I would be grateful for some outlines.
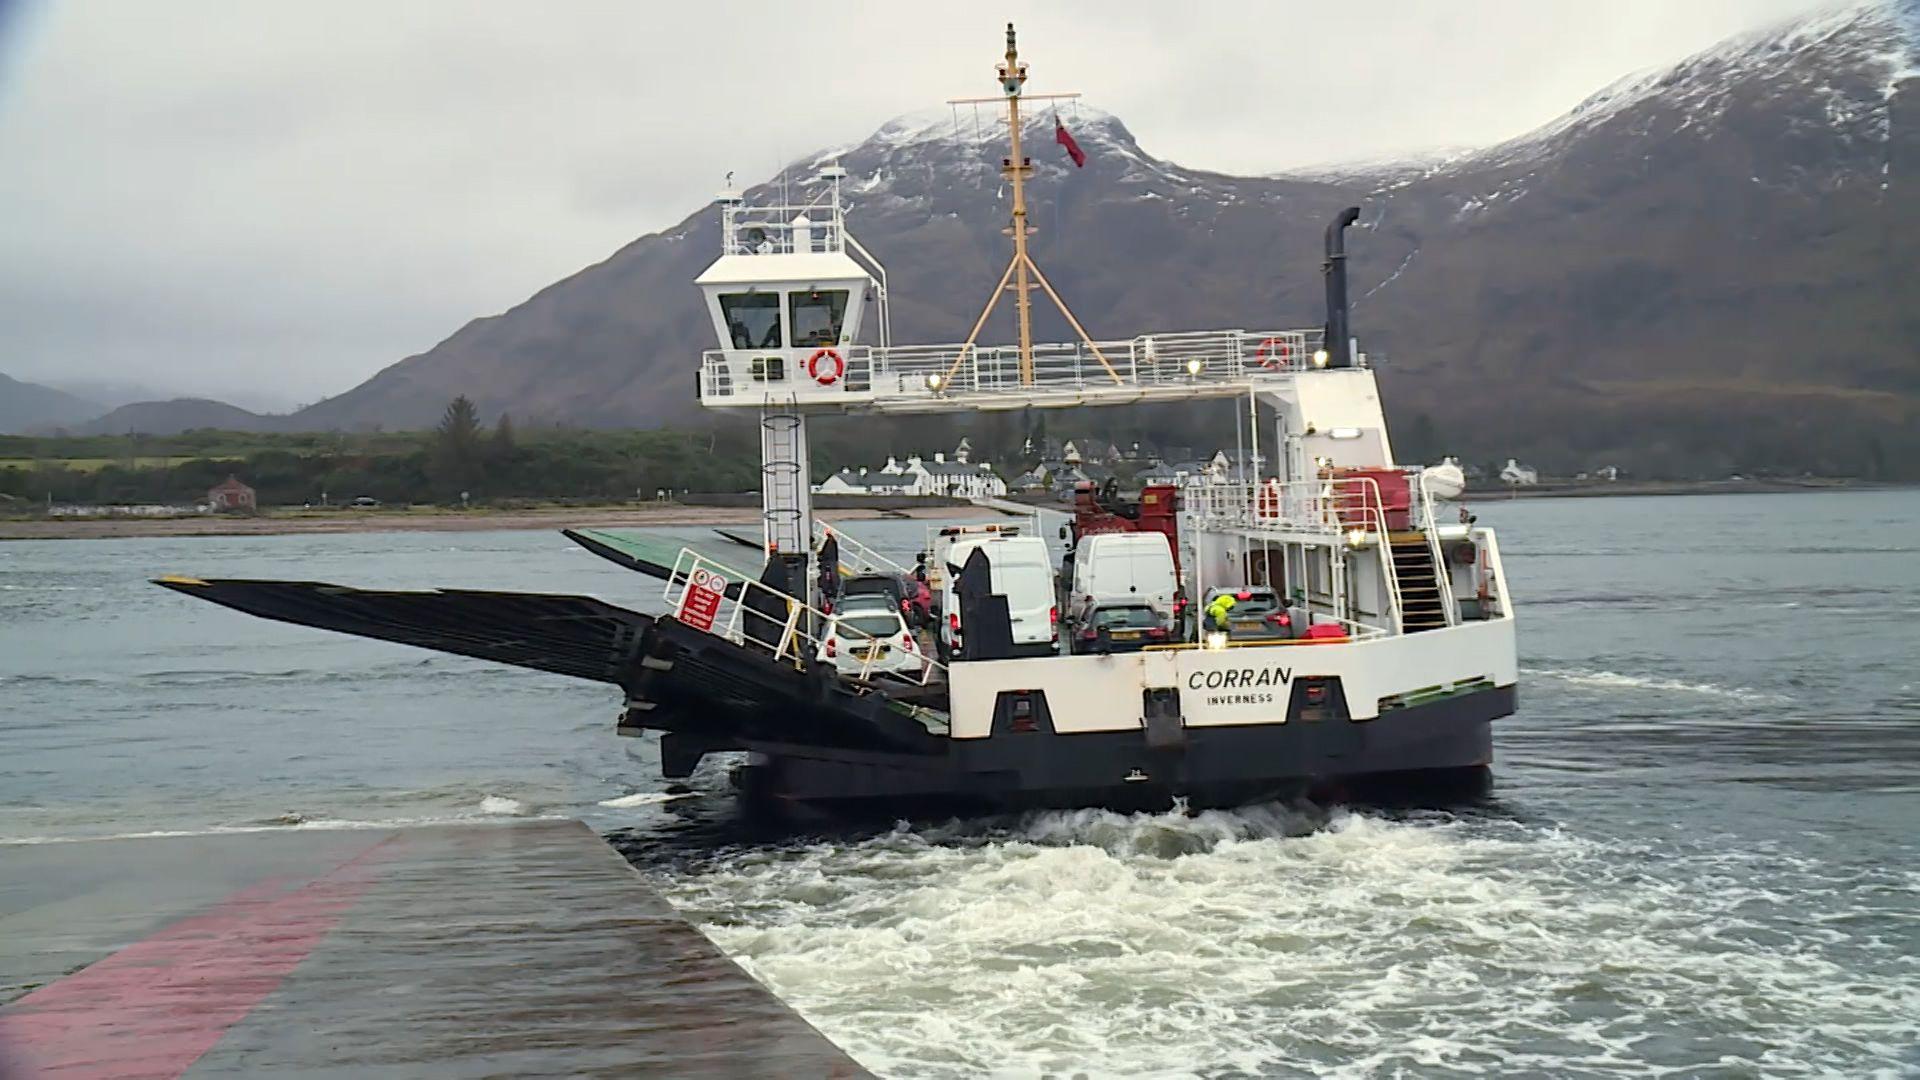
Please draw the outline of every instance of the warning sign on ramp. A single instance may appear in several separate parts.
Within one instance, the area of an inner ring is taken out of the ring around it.
[[[701,568],[696,568],[691,572],[688,590],[684,593],[677,615],[678,620],[695,629],[711,632],[718,609],[729,582],[723,575]]]

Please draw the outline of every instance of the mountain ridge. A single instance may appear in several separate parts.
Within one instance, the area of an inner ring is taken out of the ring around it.
[[[260,414],[219,400],[200,398],[176,398],[163,401],[143,401],[126,404],[85,421],[37,424],[34,433],[80,436],[140,434],[145,435],[172,435],[195,429],[213,429],[250,432],[288,430],[284,417]]]
[[[59,389],[19,379],[0,373],[0,434],[18,434],[47,423],[57,424],[77,421],[100,414],[105,408],[97,403]]]
[[[1355,201],[1366,210],[1352,248],[1357,334],[1378,358],[1391,405],[1436,415],[1477,449],[1597,455],[1701,452],[1693,413],[1708,407],[1797,430],[1807,467],[1869,463],[1919,441],[1920,348],[1920,219],[1909,173],[1920,164],[1920,66],[1913,49],[1920,0],[1881,1],[1833,10],[1727,41],[1657,73],[1618,80],[1554,123],[1490,148],[1413,169],[1300,171],[1251,178],[1191,168],[1147,154],[1118,116],[1084,105],[1061,113],[1090,158],[1075,170],[1051,142],[1051,113],[1030,114],[1036,256],[1097,337],[1213,326],[1313,325],[1319,323],[1319,232],[1338,207]],[[427,426],[456,392],[521,421],[616,426],[685,422],[692,404],[692,368],[711,334],[691,280],[717,251],[716,215],[708,208],[639,238],[505,311],[470,321],[437,346],[391,366],[356,388],[293,415],[293,427]],[[867,140],[797,158],[796,174],[834,160],[846,168],[850,225],[891,270],[896,341],[963,338],[1005,259],[996,147],[1005,120],[926,109],[885,122]],[[1865,423],[1850,443],[1832,429]],[[1071,336],[1042,317],[1042,336]]]

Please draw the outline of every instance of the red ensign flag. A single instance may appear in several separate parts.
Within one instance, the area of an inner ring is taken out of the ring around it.
[[[1056,142],[1064,148],[1077,167],[1084,167],[1086,155],[1077,142],[1064,126],[1056,113]]]

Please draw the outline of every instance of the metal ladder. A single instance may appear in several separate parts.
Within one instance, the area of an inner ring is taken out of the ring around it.
[[[1388,538],[1387,555],[1393,572],[1398,578],[1403,607],[1401,611],[1401,626],[1404,633],[1446,628],[1450,623],[1443,583],[1444,563],[1437,566],[1429,542],[1430,531],[1417,534],[1393,534]]]
[[[763,522],[765,543],[784,556],[809,552],[814,529],[811,514],[810,468],[805,417],[790,398],[786,406],[771,406],[761,412]]]

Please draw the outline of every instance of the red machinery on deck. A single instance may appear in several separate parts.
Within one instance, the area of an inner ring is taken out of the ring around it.
[[[1077,547],[1079,539],[1084,536],[1110,533],[1159,532],[1166,536],[1172,554],[1177,580],[1185,581],[1180,559],[1181,551],[1177,529],[1178,489],[1174,484],[1151,484],[1144,487],[1137,500],[1125,500],[1118,495],[1116,486],[1110,483],[1103,491],[1089,480],[1076,484],[1074,496],[1074,517],[1069,527],[1071,543]]]
[[[1365,529],[1374,523],[1374,511],[1378,510],[1388,530],[1397,532],[1411,529],[1412,493],[1408,472],[1393,468],[1342,468],[1325,471],[1322,475],[1337,481],[1371,481],[1371,483],[1342,483],[1336,499],[1342,525]]]

